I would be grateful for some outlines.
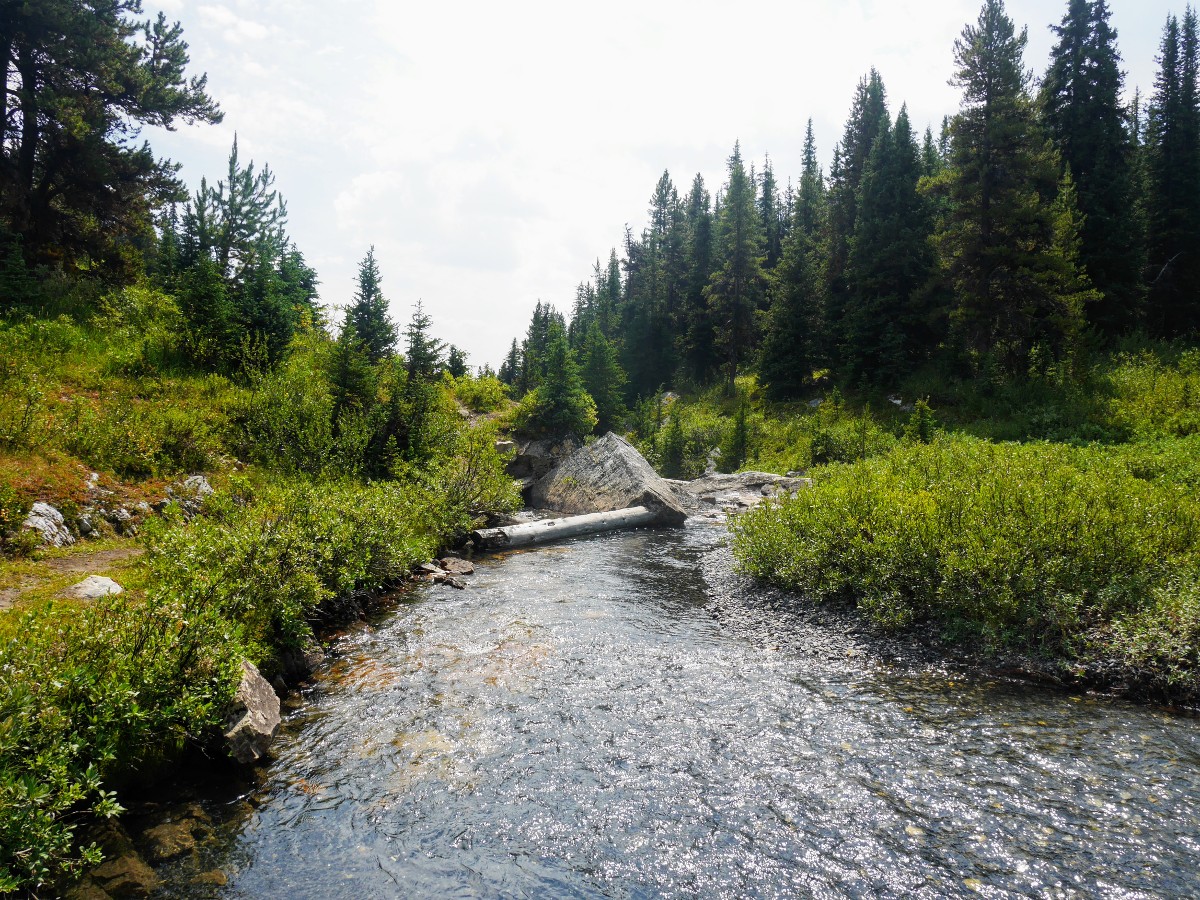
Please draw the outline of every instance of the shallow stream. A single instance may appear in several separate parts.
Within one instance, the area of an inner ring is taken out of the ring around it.
[[[1156,709],[945,671],[918,663],[884,663],[839,625],[759,603],[760,591],[730,573],[722,527],[677,530],[616,533],[483,560],[465,591],[429,585],[372,625],[341,638],[305,703],[288,717],[262,788],[235,802],[206,804],[221,824],[201,860],[166,865],[163,896],[262,898],[559,897],[1053,896],[1200,896],[1200,722]],[[198,870],[224,872],[226,885],[190,883]]]

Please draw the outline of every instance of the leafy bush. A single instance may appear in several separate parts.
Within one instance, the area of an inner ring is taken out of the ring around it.
[[[1200,574],[1200,503],[1188,487],[1166,480],[1150,481],[1135,475],[1121,452],[1050,445],[997,445],[972,439],[941,437],[929,445],[905,443],[884,456],[818,470],[813,488],[790,500],[764,506],[734,522],[734,551],[746,572],[819,599],[851,599],[880,625],[899,628],[924,619],[940,622],[950,634],[974,634],[992,648],[1007,647],[1085,662],[1106,658],[1138,659],[1131,636],[1143,621],[1170,628],[1195,657],[1193,626],[1164,613],[1160,599],[1172,580]],[[1192,666],[1190,689],[1200,688],[1200,673]]]
[[[458,401],[473,412],[480,413],[494,412],[502,408],[508,401],[508,387],[494,376],[485,376],[473,377],[469,375],[464,375],[454,379],[454,393]]]
[[[146,478],[154,475],[201,471],[213,467],[220,454],[220,443],[205,418],[206,411],[176,404],[150,402],[122,394],[96,406],[79,398],[70,405],[68,414],[59,425],[61,446],[90,465],[130,478]]]
[[[37,890],[98,861],[96,849],[75,847],[75,826],[86,815],[112,815],[120,809],[104,785],[130,775],[145,761],[173,755],[186,742],[212,739],[239,677],[239,661],[248,656],[270,674],[281,649],[305,644],[337,598],[394,583],[482,513],[516,501],[511,480],[504,477],[492,432],[483,429],[461,435],[456,457],[422,471],[417,479],[367,484],[294,481],[235,485],[234,492],[211,497],[204,516],[187,525],[171,517],[146,522],[145,589],[103,599],[83,608],[56,602],[0,617],[0,891]]]

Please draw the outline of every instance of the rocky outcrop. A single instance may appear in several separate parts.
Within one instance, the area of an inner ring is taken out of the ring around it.
[[[507,473],[527,487],[551,472],[560,462],[568,457],[580,447],[580,443],[576,438],[568,436],[563,438],[534,440],[524,442],[518,447],[515,455],[507,465]]]
[[[45,502],[39,501],[33,504],[30,512],[22,524],[22,528],[38,532],[43,545],[60,548],[72,545],[76,540],[68,528],[62,515],[56,508]]]
[[[123,592],[122,586],[109,577],[91,575],[81,581],[65,591],[66,595],[75,599],[90,601],[99,599],[105,596],[119,594]]]
[[[735,513],[751,508],[766,498],[789,494],[811,486],[811,479],[804,477],[788,477],[769,473],[752,471],[729,474],[712,473],[691,481],[673,481],[669,483],[681,506],[694,515],[708,512]]]
[[[656,524],[679,525],[688,517],[671,487],[627,440],[610,432],[594,442],[578,449],[532,486],[529,501],[532,506],[572,515],[614,511],[642,505],[656,512]]]
[[[270,684],[248,660],[242,660],[242,676],[232,704],[225,718],[225,737],[230,753],[239,763],[250,765],[262,758],[278,730],[280,723],[280,705],[279,698]]]

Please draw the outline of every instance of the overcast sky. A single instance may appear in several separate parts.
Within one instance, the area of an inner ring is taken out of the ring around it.
[[[320,277],[322,299],[333,308],[349,303],[358,261],[374,243],[393,317],[403,324],[420,297],[439,337],[467,350],[472,364],[499,364],[512,338],[523,334],[537,299],[569,311],[576,287],[622,238],[625,224],[641,232],[653,186],[666,168],[683,194],[698,171],[715,194],[735,139],[758,166],[768,153],[781,186],[799,173],[805,121],[812,117],[821,160],[827,166],[859,78],[873,65],[882,74],[893,116],[904,101],[919,129],[957,110],[958,92],[950,86],[954,40],[979,11],[977,0],[842,0],[718,3],[695,0],[612,0],[601,5],[554,2],[423,3],[361,0],[145,0],[182,23],[195,73],[207,72],[210,91],[226,112],[223,125],[146,132],[157,153],[182,162],[186,182],[221,178],[235,131],[242,159],[270,163],[289,208],[289,232]],[[1167,13],[1183,14],[1183,0],[1110,0],[1129,91],[1152,92],[1159,41]],[[1026,66],[1041,74],[1067,2],[1009,1],[1009,16],[1030,30]]]

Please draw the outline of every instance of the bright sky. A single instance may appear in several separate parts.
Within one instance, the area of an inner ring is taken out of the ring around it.
[[[979,11],[978,0],[796,0],[786,3],[691,0],[620,0],[586,5],[558,2],[395,2],[367,0],[145,0],[148,14],[159,8],[182,23],[195,73],[208,72],[210,91],[226,113],[224,124],[146,133],[158,154],[180,161],[188,184],[221,178],[235,131],[242,159],[270,163],[289,208],[289,232],[320,277],[323,302],[337,308],[350,302],[358,262],[374,243],[393,317],[404,324],[420,297],[439,337],[466,349],[471,364],[499,364],[512,338],[522,335],[539,298],[569,311],[576,287],[622,238],[626,222],[640,234],[655,182],[666,168],[683,194],[699,171],[713,194],[724,180],[724,165],[735,140],[753,163],[770,154],[780,186],[798,176],[805,123],[812,116],[820,156],[826,166],[843,127],[857,81],[873,64],[882,74],[893,116],[906,101],[915,126],[935,125],[958,108],[958,92],[949,86],[954,40]],[[1110,0],[1129,90],[1151,94],[1161,29],[1168,13],[1183,14],[1183,0]],[[1040,76],[1067,2],[1009,1],[1009,16],[1030,30],[1026,64]]]

